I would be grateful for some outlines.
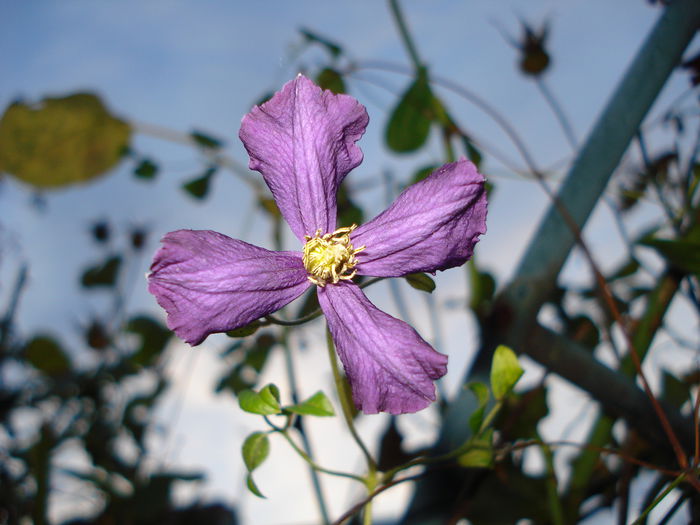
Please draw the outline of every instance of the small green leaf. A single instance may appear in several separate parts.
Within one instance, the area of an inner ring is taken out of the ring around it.
[[[482,437],[473,441],[470,448],[463,454],[457,458],[458,464],[464,467],[473,468],[492,468],[494,460],[493,441],[493,429],[489,429]]]
[[[342,54],[342,50],[341,46],[324,37],[321,36],[314,32],[305,28],[299,30],[300,32],[308,42],[320,44],[323,47],[330,53],[333,58],[337,58]]]
[[[143,159],[136,167],[133,172],[135,176],[142,179],[149,180],[154,179],[157,174],[158,170],[158,166],[153,162],[149,159]]]
[[[336,94],[341,94],[346,92],[344,81],[342,76],[335,69],[329,68],[325,68],[316,76],[316,83],[323,89],[329,90]]]
[[[341,185],[337,193],[337,208],[338,224],[344,226],[349,226],[353,224],[363,224],[363,211],[352,199],[348,191],[346,184],[341,184]]]
[[[458,457],[458,462],[460,466],[471,468],[491,468],[493,465],[493,450],[484,448],[475,448],[470,450]]]
[[[691,398],[691,385],[679,379],[667,371],[663,371],[662,395],[662,399],[672,405],[679,409]]]
[[[247,437],[242,447],[242,454],[245,465],[248,471],[252,472],[264,462],[269,453],[269,439],[267,433],[263,432],[255,432]]]
[[[433,96],[429,85],[426,70],[421,70],[415,80],[404,93],[392,112],[386,129],[385,136],[388,147],[395,152],[409,152],[417,150],[425,143],[428,137],[433,116]]]
[[[265,498],[265,497],[261,492],[254,481],[251,474],[248,474],[246,478],[246,484],[248,489],[255,495],[261,498]]]
[[[196,130],[194,130],[190,133],[190,137],[200,146],[205,148],[214,149],[220,149],[223,145],[224,141],[222,140]]]
[[[335,414],[333,407],[326,395],[320,391],[298,404],[285,407],[286,411],[302,415],[306,415],[324,417],[334,416]]]
[[[36,336],[25,345],[24,350],[24,355],[26,360],[35,368],[48,375],[59,375],[68,372],[70,368],[70,362],[63,349],[56,340],[48,336]]]
[[[110,257],[102,263],[89,268],[82,274],[81,281],[81,285],[86,288],[101,286],[114,286],[118,275],[122,260],[120,255],[115,255]]]
[[[423,167],[416,171],[413,176],[411,180],[411,184],[422,181],[435,171],[440,165],[436,165],[432,164]]]
[[[24,182],[40,188],[55,188],[87,181],[107,172],[120,161],[129,144],[131,129],[127,123],[111,115],[99,97],[91,93],[78,93],[64,97],[43,99],[37,104],[14,102],[5,111],[0,120],[0,172],[10,173]]]
[[[414,273],[407,275],[404,277],[410,286],[418,290],[427,292],[431,293],[435,290],[436,286],[435,282],[431,277],[424,273]]]
[[[279,402],[279,390],[275,385],[269,384],[258,393],[251,390],[244,390],[239,393],[238,401],[241,408],[246,412],[263,415],[273,415],[281,413],[281,408]]]
[[[516,355],[511,349],[504,345],[499,345],[494,354],[490,376],[492,392],[496,400],[502,400],[512,389],[524,372],[519,363]]]
[[[242,327],[232,330],[226,332],[226,335],[233,338],[243,338],[251,335],[255,333],[259,329],[261,325],[260,321],[256,320]]]
[[[485,311],[493,298],[496,288],[496,282],[492,274],[488,272],[479,270],[473,260],[468,264],[469,272],[471,293],[469,305],[472,310],[478,313]]]
[[[469,419],[469,424],[473,434],[477,434],[481,427],[483,420],[486,405],[489,399],[489,390],[486,384],[479,382],[472,382],[466,386],[473,392],[477,399],[478,403],[478,407],[471,415]]]
[[[474,144],[471,138],[467,135],[463,134],[461,138],[468,158],[479,168],[483,157],[481,152]]]
[[[694,240],[674,240],[650,239],[641,242],[645,245],[655,249],[673,265],[688,273],[700,275],[700,241]]]
[[[252,472],[262,464],[268,456],[270,447],[269,443],[269,439],[266,433],[262,432],[255,432],[247,437],[242,447],[242,456],[246,467],[249,473],[247,477],[247,486],[252,493],[259,497],[264,497],[252,479]]]
[[[136,334],[140,337],[140,344],[137,348],[136,352],[131,356],[131,361],[136,364],[144,367],[153,364],[160,356],[173,334],[169,329],[160,322],[148,316],[140,315],[129,319],[126,327],[126,331]]]
[[[193,197],[200,200],[205,198],[208,193],[210,185],[210,180],[217,170],[217,166],[211,166],[200,176],[187,182],[182,185],[182,188]]]

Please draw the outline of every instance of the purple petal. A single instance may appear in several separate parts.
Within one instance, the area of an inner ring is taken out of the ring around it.
[[[437,352],[419,336],[417,332],[407,324],[379,310],[371,303],[358,286],[351,283],[341,283],[318,288],[319,302],[324,312],[340,358],[351,386],[356,407],[365,413],[372,414],[382,411],[397,414],[415,412],[424,408],[436,399],[433,381],[442,377],[446,372],[447,356]]]
[[[303,293],[310,285],[299,253],[269,251],[212,231],[179,230],[167,234],[162,240],[163,245],[154,258],[149,276],[149,290],[168,314],[167,323],[169,328],[191,345],[199,345],[209,334],[236,329],[281,308]]]
[[[425,179],[407,188],[388,209],[369,222],[359,227],[351,236],[354,247],[367,246],[358,256],[357,274],[384,277],[395,277],[417,272],[434,272],[463,264],[472,256],[475,244],[486,229],[487,200],[483,177],[471,161],[464,160],[444,165]]]
[[[263,105],[254,108],[243,119],[239,135],[250,156],[249,169],[260,171],[270,189],[281,212],[298,238],[303,242],[305,234],[313,235],[318,228],[324,233],[335,231],[336,219],[336,194],[339,184],[348,172],[362,162],[362,151],[354,144],[363,134],[368,123],[368,116],[364,107],[349,95],[335,95],[329,91],[323,91],[304,76],[298,75]]]

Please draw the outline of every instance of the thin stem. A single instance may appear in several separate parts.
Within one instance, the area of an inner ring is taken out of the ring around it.
[[[573,150],[576,151],[578,147],[577,140],[570,122],[558,101],[541,76],[536,76],[536,84],[546,101],[552,110],[563,131],[565,136]]]
[[[349,473],[328,469],[320,466],[301,448],[297,445],[289,434],[288,430],[284,429],[278,429],[278,431],[286,440],[303,460],[307,462],[311,468],[315,471],[338,477],[350,478],[363,484],[367,481],[363,477]],[[326,523],[330,522],[328,519]]]
[[[354,424],[353,415],[352,401],[349,397],[344,381],[338,366],[334,343],[329,330],[327,328],[326,335],[328,353],[337,393],[340,401],[344,418],[347,426],[353,438],[358,445],[366,459],[370,472],[376,472],[377,468],[377,464],[357,432]]]
[[[546,485],[547,497],[552,523],[555,525],[564,525],[565,522],[561,499],[558,493],[558,487],[554,462],[554,455],[551,449],[548,445],[544,444],[540,447],[544,457],[546,468]]]
[[[398,0],[390,0],[389,4],[394,20],[397,25],[400,35],[412,62],[416,72],[420,71],[424,66],[418,55],[417,49],[408,30],[408,28],[398,3]]]
[[[297,427],[302,442],[304,459],[308,462],[311,468],[310,473],[314,491],[324,525],[330,523],[330,517],[315,463],[312,458],[313,454],[311,444],[305,430],[303,417],[297,418]],[[290,385],[291,395],[292,400],[295,404],[299,402],[297,385],[294,364],[288,342],[288,328],[283,329],[283,344],[288,381]],[[298,453],[302,454],[302,450],[298,450],[294,443],[293,444],[284,431],[283,434],[294,447]]]
[[[487,114],[505,133],[517,149],[531,173],[541,173],[523,140],[515,129],[502,114],[477,94],[458,84],[446,78],[438,76],[431,75],[430,79],[432,84],[437,85],[452,92],[470,102]],[[355,69],[377,69],[396,72],[409,75],[414,74],[395,64],[380,62],[364,62],[355,65]]]
[[[647,517],[652,510],[673,490],[682,482],[684,481],[686,476],[685,473],[682,473],[671,482],[666,488],[644,511],[633,523],[632,525],[639,525],[645,523]]]

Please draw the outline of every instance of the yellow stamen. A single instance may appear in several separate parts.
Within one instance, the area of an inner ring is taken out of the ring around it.
[[[335,284],[342,280],[351,280],[356,274],[355,266],[358,262],[355,255],[365,249],[365,246],[355,249],[350,241],[350,233],[358,226],[354,224],[348,227],[339,228],[332,233],[327,233],[321,236],[321,230],[317,230],[313,236],[305,235],[306,241],[303,248],[303,264],[308,273],[308,279],[313,283],[322,287],[329,283]]]

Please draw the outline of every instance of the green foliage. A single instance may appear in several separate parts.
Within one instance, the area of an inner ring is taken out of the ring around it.
[[[491,385],[491,389],[496,400],[502,400],[512,389],[523,374],[523,370],[518,362],[516,354],[509,348],[503,345],[499,345],[495,351],[493,359],[490,377]]]
[[[200,131],[195,130],[190,133],[190,137],[194,140],[197,145],[203,148],[208,149],[216,150],[222,148],[225,142],[221,139],[213,137]]]
[[[429,164],[429,165],[419,168],[414,174],[411,179],[411,184],[413,184],[422,181],[435,171],[435,170],[441,166],[434,164]]]
[[[148,316],[135,316],[129,320],[126,326],[126,331],[133,333],[139,336],[139,343],[135,352],[131,357],[131,362],[139,366],[146,366],[153,365],[161,355],[166,345],[173,335],[173,333],[159,322]]]
[[[71,367],[70,361],[61,345],[53,337],[39,335],[31,339],[24,347],[24,354],[26,361],[36,369],[49,376],[56,376],[68,373]]]
[[[89,268],[84,271],[81,277],[81,285],[86,288],[103,287],[113,287],[116,283],[122,263],[122,257],[119,255],[109,255],[105,261]]]
[[[210,188],[210,182],[213,176],[218,170],[218,166],[210,166],[200,175],[186,182],[182,185],[182,189],[195,199],[202,200],[207,196]]]
[[[700,241],[683,239],[679,240],[650,239],[642,242],[642,244],[653,248],[671,264],[685,272],[700,276]]]
[[[401,153],[413,152],[425,144],[428,137],[433,116],[433,95],[428,80],[426,71],[422,70],[417,77],[404,93],[391,113],[385,134],[387,146],[393,151]]]
[[[334,93],[339,94],[346,93],[346,87],[342,75],[336,70],[327,66],[319,72],[316,78],[316,82],[321,88],[332,91]]]
[[[323,417],[335,416],[335,412],[331,403],[327,396],[322,392],[320,391],[298,404],[283,407],[285,411],[301,415],[305,415]]]
[[[489,429],[477,438],[471,441],[469,447],[465,452],[458,456],[457,461],[460,466],[468,468],[489,468],[493,467],[494,461],[493,438],[493,429]]]
[[[242,338],[247,337],[255,333],[261,326],[260,321],[256,320],[242,327],[226,332],[226,335],[233,338]]]
[[[403,278],[407,281],[409,285],[415,289],[426,292],[431,293],[436,289],[436,285],[433,279],[428,275],[424,273],[415,273],[404,276],[406,277]]]
[[[225,358],[231,356],[234,362],[232,367],[223,375],[216,388],[217,393],[227,389],[236,396],[245,389],[251,389],[255,387],[260,373],[264,367],[271,349],[276,344],[276,340],[270,333],[262,333],[257,338],[248,340],[239,340],[225,349],[222,354]]]
[[[475,436],[479,431],[480,430],[484,419],[485,409],[489,400],[490,395],[488,386],[483,383],[477,382],[472,382],[466,386],[473,392],[477,399],[478,405],[476,410],[471,415],[469,419],[469,426]]]
[[[107,172],[117,164],[128,147],[130,139],[130,128],[128,124],[110,114],[99,97],[90,93],[78,93],[64,97],[44,99],[37,104],[32,105],[14,101],[5,111],[0,120],[0,170],[13,175],[22,181],[38,188],[56,188],[87,181]]]
[[[337,58],[343,53],[342,47],[338,44],[327,38],[322,36],[317,33],[306,28],[301,28],[299,31],[308,43],[312,43],[320,45],[323,48],[330,54],[332,58]]]
[[[242,447],[242,456],[246,467],[248,471],[247,481],[247,485],[250,491],[257,496],[262,498],[264,497],[253,480],[252,476],[252,472],[260,466],[268,457],[270,448],[269,439],[266,433],[262,432],[255,432],[247,437]]]
[[[251,390],[244,390],[239,393],[238,398],[239,405],[243,411],[255,414],[264,415],[273,415],[281,413],[279,390],[274,384],[268,384],[258,392]]]
[[[144,159],[139,162],[139,164],[135,167],[133,172],[135,177],[145,180],[151,180],[155,178],[158,172],[158,165],[149,159]]]

